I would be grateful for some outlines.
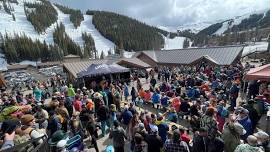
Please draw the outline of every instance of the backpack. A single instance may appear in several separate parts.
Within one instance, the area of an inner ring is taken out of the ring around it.
[[[223,107],[219,107],[219,108],[218,112],[221,117],[224,118],[228,117],[229,113],[228,110],[227,110]]]
[[[225,118],[228,117],[229,113],[228,112],[225,108],[222,108],[221,115],[224,119]]]
[[[18,145],[25,143],[26,143],[31,140],[31,132],[35,129],[28,127],[30,128],[24,129],[26,130],[21,130],[22,135],[15,135],[14,142],[15,146]],[[34,150],[35,147],[34,143],[28,143],[19,150],[16,152],[32,152],[30,151]]]

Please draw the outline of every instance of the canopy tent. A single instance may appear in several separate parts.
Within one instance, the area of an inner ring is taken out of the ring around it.
[[[112,74],[119,73],[129,72],[129,69],[116,64],[110,64],[112,65],[104,64],[92,64],[84,71],[79,72],[77,75],[79,78],[86,77],[88,77],[100,75]]]
[[[245,79],[248,80],[257,80],[266,81],[270,81],[270,64],[265,65],[260,67],[250,69],[250,71],[247,71],[249,72],[245,75]]]

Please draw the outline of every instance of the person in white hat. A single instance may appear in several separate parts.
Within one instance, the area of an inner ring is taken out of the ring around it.
[[[253,131],[252,128],[252,123],[249,117],[249,111],[247,109],[241,108],[240,107],[238,116],[237,120],[239,124],[240,123],[244,128],[246,130],[246,134],[243,136],[242,135],[243,139],[245,139],[247,138],[247,136],[251,135]]]

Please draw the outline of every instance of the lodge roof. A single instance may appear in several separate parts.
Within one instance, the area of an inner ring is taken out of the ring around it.
[[[218,65],[231,65],[240,54],[241,56],[244,46],[238,46],[240,45],[237,46],[225,46],[215,47],[195,48],[182,49],[166,50],[154,50],[142,51],[135,54],[134,57],[138,57],[139,55],[144,54],[150,58],[157,63],[179,64],[190,64],[199,59],[203,57],[210,60],[215,62]]]

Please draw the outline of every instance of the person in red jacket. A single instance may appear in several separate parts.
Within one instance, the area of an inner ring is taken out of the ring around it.
[[[77,95],[75,96],[75,100],[73,104],[76,111],[81,112],[82,110],[82,102],[80,101],[80,97],[81,96]]]
[[[182,141],[185,141],[188,145],[191,140],[190,136],[187,134],[184,128],[180,128],[179,130],[180,132],[180,136]]]

